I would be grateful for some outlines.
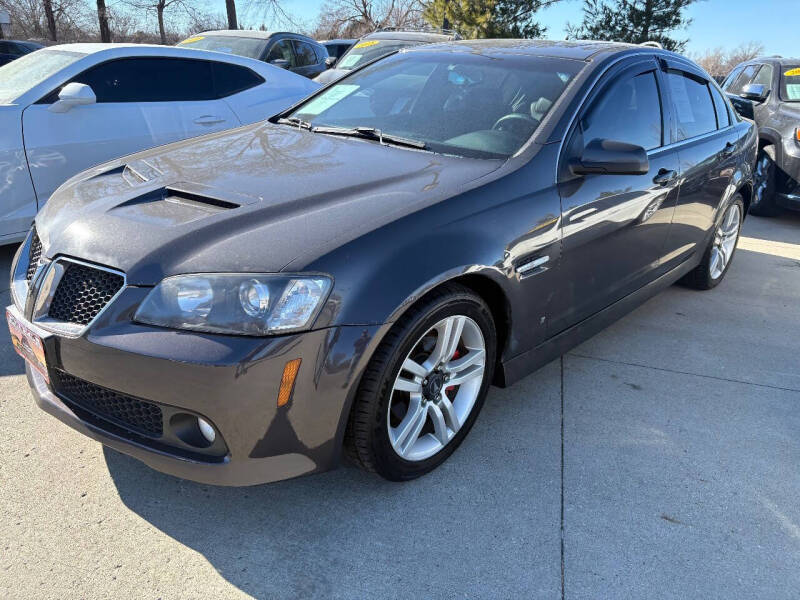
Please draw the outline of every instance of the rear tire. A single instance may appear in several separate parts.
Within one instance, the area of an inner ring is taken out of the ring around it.
[[[732,263],[741,229],[744,213],[744,206],[741,194],[736,194],[723,211],[714,226],[714,230],[709,244],[699,265],[685,276],[682,281],[687,286],[700,290],[708,290],[717,286],[724,278]]]
[[[460,284],[446,284],[425,297],[398,320],[377,349],[363,375],[354,401],[345,436],[345,454],[358,466],[393,481],[406,481],[422,476],[442,464],[460,444],[471,429],[485,400],[492,377],[496,358],[497,335],[491,311],[481,298]]]
[[[775,151],[773,146],[766,146],[759,151],[754,176],[754,188],[752,200],[749,210],[752,215],[769,217],[778,215],[781,211],[775,200],[777,185],[777,169],[775,161]]]

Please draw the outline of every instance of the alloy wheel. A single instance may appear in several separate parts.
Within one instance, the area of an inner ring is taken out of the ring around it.
[[[711,259],[709,263],[709,271],[712,279],[717,279],[724,273],[726,268],[730,261],[736,246],[741,222],[741,212],[738,204],[731,204],[726,211],[722,219],[715,232],[714,241],[711,251]]]
[[[456,435],[468,418],[480,393],[486,365],[486,349],[483,335],[477,323],[467,316],[455,315],[441,320],[422,335],[404,360],[392,388],[387,417],[389,439],[395,452],[402,458],[409,461],[425,460],[442,450]]]

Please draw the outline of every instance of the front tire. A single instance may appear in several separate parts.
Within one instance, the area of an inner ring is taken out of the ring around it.
[[[406,312],[391,329],[374,354],[361,380],[345,434],[345,452],[357,465],[393,481],[411,480],[430,472],[444,462],[462,442],[474,423],[487,395],[496,359],[497,334],[491,312],[484,301],[467,288],[458,284],[447,284],[433,292]]]
[[[754,189],[752,201],[749,211],[752,215],[769,217],[779,215],[780,207],[776,204],[777,170],[773,146],[766,146],[759,151],[754,176]]]
[[[683,278],[684,283],[690,287],[701,290],[708,290],[714,288],[722,281],[731,265],[738,241],[744,214],[744,206],[742,196],[738,193],[723,211],[722,216],[715,225],[713,235],[700,264]]]

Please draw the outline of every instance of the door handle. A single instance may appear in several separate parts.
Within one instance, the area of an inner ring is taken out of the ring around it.
[[[662,168],[654,178],[653,181],[656,184],[662,186],[667,186],[673,183],[677,180],[678,176],[677,172],[673,170],[668,170]]]
[[[722,151],[722,155],[726,157],[727,157],[731,156],[734,152],[736,148],[736,147],[733,143],[729,142],[728,141]]]
[[[194,120],[194,124],[200,125],[209,126],[225,122],[226,119],[221,117],[209,115],[204,115]]]

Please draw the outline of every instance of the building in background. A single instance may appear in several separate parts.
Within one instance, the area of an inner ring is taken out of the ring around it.
[[[10,35],[11,23],[10,15],[7,11],[0,9],[0,39],[6,38]]]

